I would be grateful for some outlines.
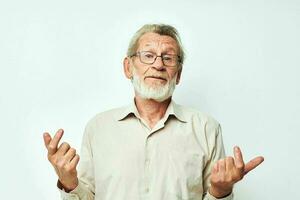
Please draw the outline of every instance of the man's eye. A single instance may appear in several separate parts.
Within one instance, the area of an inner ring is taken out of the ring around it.
[[[153,58],[155,56],[153,54],[147,53],[149,54],[145,54],[143,55],[147,58]]]
[[[172,57],[170,56],[163,56],[163,60],[172,60]]]

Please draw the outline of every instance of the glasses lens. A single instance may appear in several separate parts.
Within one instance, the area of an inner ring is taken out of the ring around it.
[[[177,63],[177,57],[173,55],[171,55],[165,54],[167,55],[163,55],[162,59],[163,59],[164,64],[167,66],[175,66]]]
[[[156,57],[156,55],[154,53],[150,52],[140,52],[140,57],[141,61],[148,64],[152,64],[154,61]]]

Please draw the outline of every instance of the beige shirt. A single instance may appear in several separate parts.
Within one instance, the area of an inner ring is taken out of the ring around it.
[[[220,127],[219,123],[209,116],[195,110],[178,105],[171,101],[163,118],[151,130],[140,116],[134,103],[129,106],[115,109],[98,114],[88,122],[84,133],[81,151],[81,158],[78,168],[79,186],[69,193],[60,190],[62,199],[67,200],[185,200],[216,200],[208,193],[210,172],[214,162],[225,156]],[[222,200],[231,200],[234,194],[231,194]]]

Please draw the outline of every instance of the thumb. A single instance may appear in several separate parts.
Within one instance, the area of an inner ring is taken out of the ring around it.
[[[259,165],[264,161],[264,157],[260,156],[257,157],[251,160],[245,165],[244,174],[246,174],[257,167]]]

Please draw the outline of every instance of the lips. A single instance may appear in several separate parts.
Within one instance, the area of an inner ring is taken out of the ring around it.
[[[167,81],[167,79],[163,77],[155,76],[146,76],[145,79],[148,78],[152,78],[162,80]]]

